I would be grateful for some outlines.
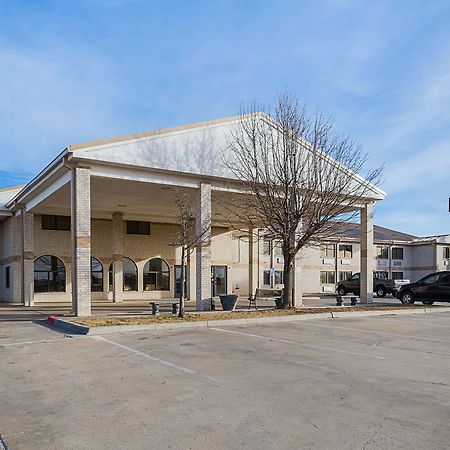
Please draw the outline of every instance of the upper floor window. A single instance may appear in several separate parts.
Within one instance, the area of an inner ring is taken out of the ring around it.
[[[388,259],[389,257],[389,247],[387,246],[377,246],[376,249],[376,258],[379,259]]]
[[[401,260],[403,260],[403,248],[399,247],[395,247],[393,248],[392,249],[392,259]]]
[[[325,244],[321,246],[321,252],[320,256],[323,258],[334,258],[335,256],[335,245],[333,244]]]
[[[443,250],[443,258],[446,259],[450,259],[450,247],[444,247]]]
[[[267,239],[264,239],[262,243],[262,254],[265,255],[270,255],[271,241]]]
[[[275,258],[276,257],[283,257],[283,255],[282,242],[278,241],[274,241],[273,246],[273,250]]]
[[[70,216],[48,215],[42,215],[42,230],[55,230],[70,231],[71,227],[71,220]]]
[[[127,234],[146,235],[150,235],[150,222],[136,221],[127,221]]]
[[[352,245],[346,244],[340,244],[339,247],[339,257],[342,258],[347,259],[351,259],[353,254]]]

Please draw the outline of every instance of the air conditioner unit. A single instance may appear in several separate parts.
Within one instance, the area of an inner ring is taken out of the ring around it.
[[[401,267],[402,265],[402,261],[400,260],[394,260],[393,262],[393,266],[396,267]]]
[[[276,263],[279,264],[284,264],[284,258],[282,257],[277,257],[276,259]]]
[[[444,260],[444,265],[446,266],[450,266],[450,260]]]
[[[379,266],[383,266],[383,267],[387,266],[387,261],[385,260],[377,260],[377,265]]]
[[[325,258],[323,259],[322,260],[322,264],[334,264],[335,260],[334,262],[334,259]]]
[[[351,261],[347,259],[341,259],[340,261],[341,265],[350,265],[351,263]]]

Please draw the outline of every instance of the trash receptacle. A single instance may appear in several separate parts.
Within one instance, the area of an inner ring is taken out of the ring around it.
[[[234,294],[222,295],[224,294],[220,295],[219,296],[221,302],[222,308],[225,311],[230,311],[234,310],[238,300],[238,295]]]

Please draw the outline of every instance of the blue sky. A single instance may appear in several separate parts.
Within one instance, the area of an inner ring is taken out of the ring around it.
[[[376,223],[418,235],[450,233],[450,214],[447,210],[450,193],[450,1],[362,1],[354,0],[292,1],[193,1],[95,0],[49,1],[16,0],[0,4],[0,186],[20,184],[29,179],[68,144],[232,115],[238,112],[240,103],[257,99],[270,106],[276,93],[288,90],[312,108],[318,108],[333,117],[339,130],[349,133],[369,154],[372,167],[384,161],[386,168],[382,187],[388,194],[387,199],[376,206]]]

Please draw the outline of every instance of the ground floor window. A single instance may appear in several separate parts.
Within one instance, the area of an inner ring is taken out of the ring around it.
[[[321,271],[320,274],[320,283],[323,284],[335,284],[335,272],[333,271]]]
[[[400,271],[394,271],[396,272],[392,272],[392,279],[395,280],[400,280],[404,279],[404,272]]]
[[[10,266],[6,266],[5,269],[5,288],[10,288],[11,284],[11,279],[10,275],[11,273]]]
[[[91,257],[91,292],[103,292],[103,267],[100,261],[94,257]]]
[[[138,291],[138,272],[137,267],[134,261],[130,258],[124,257],[123,260],[123,291]]]
[[[170,273],[168,264],[160,258],[153,258],[146,262],[144,267],[143,278],[143,282],[144,290],[149,291],[166,291],[170,290]]]
[[[351,278],[352,274],[352,272],[350,271],[340,271],[339,274],[339,281],[345,281]]]
[[[180,296],[181,294],[181,265],[175,265],[174,272],[175,277],[174,288],[175,296]],[[187,275],[188,277],[187,270],[187,266],[185,266],[185,282],[184,287],[185,297],[187,294]]]
[[[55,256],[49,255],[45,255],[36,259],[34,263],[34,292],[65,292],[66,274],[65,266],[61,260]]]
[[[274,277],[274,285],[280,285],[284,283],[283,270],[272,270],[272,273]],[[263,284],[265,285],[269,285],[271,284],[270,280],[271,270],[264,270],[263,275]]]

